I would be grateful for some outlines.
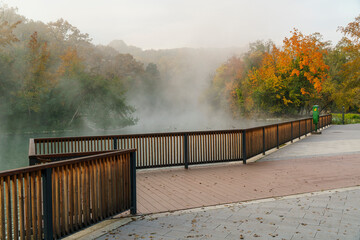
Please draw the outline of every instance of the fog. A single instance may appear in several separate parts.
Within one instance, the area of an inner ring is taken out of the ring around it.
[[[233,56],[240,56],[248,50],[248,47],[238,48],[206,48],[198,49],[188,48],[161,50],[142,50],[133,46],[129,46],[122,41],[114,41],[109,45],[116,49],[121,53],[128,53],[133,54],[136,59],[145,63],[153,63],[157,64],[161,80],[161,85],[156,85],[157,91],[153,92],[147,89],[143,91],[129,91],[127,95],[128,102],[136,108],[134,115],[138,120],[137,125],[124,128],[121,132],[163,132],[182,131],[213,130],[243,128],[266,123],[263,119],[255,121],[250,119],[242,118],[233,118],[228,109],[218,109],[213,107],[205,97],[205,92],[210,85],[217,68],[229,58]]]
[[[297,28],[305,34],[320,32],[326,40],[330,40],[335,44],[342,36],[337,30],[338,26],[344,26],[358,15],[360,8],[360,2],[356,0],[342,1],[308,0],[288,1],[284,0],[270,1],[263,0],[197,1],[167,1],[163,0],[151,1],[108,1],[104,2],[92,1],[61,1],[51,2],[43,0],[22,1],[14,0],[1,2],[17,8],[23,22],[15,28],[14,32],[20,40],[16,48],[3,51],[2,81],[0,90],[2,103],[0,117],[12,114],[16,109],[7,108],[5,103],[10,102],[25,116],[27,111],[39,112],[38,106],[26,107],[26,102],[31,102],[29,96],[24,90],[21,104],[9,98],[16,99],[23,89],[21,85],[24,79],[31,79],[31,65],[26,57],[30,35],[37,31],[41,40],[49,42],[48,48],[50,52],[49,68],[44,70],[42,86],[48,84],[47,76],[58,76],[63,54],[68,46],[79,46],[80,59],[93,68],[99,67],[99,71],[94,74],[100,79],[92,87],[102,85],[100,91],[108,88],[102,84],[110,79],[104,79],[102,71],[112,70],[111,75],[118,72],[110,67],[118,67],[122,60],[117,61],[115,53],[130,54],[139,62],[133,64],[144,68],[132,80],[141,75],[149,65],[155,64],[159,75],[159,81],[142,85],[135,85],[127,89],[124,100],[135,109],[133,115],[137,120],[136,124],[123,128],[101,129],[89,121],[87,127],[68,131],[58,129],[54,132],[42,132],[34,127],[33,133],[25,134],[32,128],[30,120],[26,127],[17,124],[15,134],[1,134],[0,139],[0,170],[27,165],[27,147],[28,139],[34,137],[117,134],[155,132],[188,131],[245,128],[281,120],[264,116],[258,119],[234,118],[227,109],[216,109],[205,99],[205,93],[217,68],[229,58],[233,56],[240,56],[247,51],[249,42],[271,39],[278,45],[293,28]],[[52,100],[57,97],[58,103],[40,110],[41,119],[49,120],[51,128],[71,121],[78,106],[73,106],[79,101],[87,102],[96,99],[98,87],[93,88],[93,95],[78,96],[73,79],[68,79],[70,89],[62,96],[49,96],[46,91],[42,94]],[[74,39],[68,38],[68,31],[60,41],[62,24],[58,26],[59,32],[52,32],[47,24],[61,18],[69,21],[76,29]],[[79,117],[87,118],[90,114],[99,116],[107,110],[96,112],[91,110]],[[58,112],[52,107],[67,104],[68,108]],[[56,116],[65,116],[63,123],[56,123]],[[7,75],[5,63],[14,68]],[[59,101],[71,93],[72,100]],[[121,80],[126,79],[128,72],[124,76],[116,76]],[[110,53],[100,50],[109,46]],[[82,37],[80,33],[88,33],[90,37]],[[110,99],[117,94],[109,95],[103,94]],[[7,56],[13,57],[12,61],[7,61]],[[49,111],[54,118],[48,118]],[[125,41],[116,43],[116,39]],[[46,49],[39,45],[37,49]],[[100,65],[109,61],[109,65]],[[11,125],[12,121],[3,121]]]
[[[259,39],[272,39],[276,44],[280,44],[289,31],[295,27],[307,34],[320,31],[326,39],[336,42],[341,38],[341,34],[336,31],[338,26],[344,26],[358,15],[360,8],[360,2],[356,0],[339,1],[335,0],[276,0],[272,1],[262,0],[230,0],[226,1],[210,0],[199,0],[195,1],[185,0],[158,0],[154,1],[138,0],[105,1],[83,0],[72,1],[68,0],[58,1],[34,0],[29,1],[17,0],[5,0],[4,2],[19,9],[19,13],[37,21],[49,22],[60,18],[64,18],[76,26],[82,31],[90,34],[96,44],[106,44],[115,39],[121,39],[130,44],[146,49],[164,49],[186,47],[231,47],[236,46],[240,47]]]

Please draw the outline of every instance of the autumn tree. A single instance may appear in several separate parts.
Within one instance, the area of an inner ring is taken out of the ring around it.
[[[266,54],[262,61],[260,68],[251,70],[248,75],[249,79],[249,83],[253,89],[253,99],[260,108],[271,113],[283,113],[291,111],[298,112],[304,110],[309,110],[311,105],[315,103],[319,99],[323,84],[328,78],[327,72],[329,67],[324,63],[324,55],[328,54],[324,47],[324,43],[322,42],[319,34],[314,34],[306,36],[295,29],[290,38],[285,38],[283,46],[281,50],[274,45],[271,52]]]
[[[239,114],[247,114],[251,111],[254,111],[254,105],[251,93],[251,86],[249,86],[247,76],[250,69],[255,69],[260,67],[265,54],[270,52],[273,45],[272,41],[263,42],[265,41],[259,41],[249,44],[249,50],[242,57],[231,57],[226,62],[216,69],[214,76],[212,76],[210,86],[206,92],[206,96],[211,105],[215,108],[227,109],[234,117],[239,116]]]
[[[51,74],[48,70],[48,65],[50,54],[47,46],[47,42],[42,42],[38,37],[37,31],[31,35],[27,46],[28,48],[28,53],[26,57],[27,63],[27,70],[22,80],[21,87],[17,95],[19,101],[26,106],[27,112],[29,117],[33,112],[39,112],[42,99],[46,93],[50,90],[52,82],[51,83],[52,78]]]
[[[354,21],[350,23],[345,27],[340,27],[338,31],[343,32],[344,36],[339,44],[339,46],[345,56],[346,62],[342,65],[342,69],[341,73],[343,77],[343,81],[336,86],[341,91],[337,91],[335,100],[337,103],[338,107],[344,106],[348,109],[351,108],[356,109],[360,109],[360,16],[357,16]]]
[[[244,61],[240,58],[234,56],[225,63],[220,66],[216,71],[211,81],[211,85],[207,92],[207,97],[210,101],[211,105],[215,108],[227,109],[235,116],[239,112],[237,108],[239,105],[237,104],[238,96],[238,92],[236,91],[239,87],[244,76],[245,71],[245,65]]]

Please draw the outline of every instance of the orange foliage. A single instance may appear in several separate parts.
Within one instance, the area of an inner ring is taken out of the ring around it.
[[[305,36],[300,32],[295,28],[290,38],[285,38],[284,43],[284,51],[286,58],[287,65],[292,67],[292,71],[290,77],[295,75],[299,77],[301,71],[306,78],[313,86],[318,93],[322,90],[322,84],[328,77],[327,73],[326,73],[329,68],[325,63],[323,57],[324,54],[327,54],[327,51],[321,48],[325,45],[319,41],[314,35]],[[298,61],[298,66],[289,63],[289,58]]]
[[[281,50],[274,45],[271,53],[266,53],[262,61],[261,67],[257,69],[252,69],[248,74],[249,83],[252,87],[252,91],[256,91],[264,96],[270,97],[274,96],[272,105],[281,100],[282,104],[286,106],[291,103],[301,104],[302,101],[299,97],[300,95],[312,98],[321,91],[323,82],[328,78],[327,71],[329,67],[325,63],[323,57],[326,52],[323,48],[323,44],[317,39],[316,35],[305,36],[295,29],[290,38],[285,38],[283,46]],[[265,97],[262,101],[267,101]]]
[[[65,51],[65,53],[64,54],[60,56],[60,58],[62,61],[62,63],[58,70],[58,72],[60,75],[64,75],[65,74],[69,76],[70,76],[75,73],[76,69],[76,68],[80,67],[81,63],[81,60],[78,55],[77,50],[70,47]]]

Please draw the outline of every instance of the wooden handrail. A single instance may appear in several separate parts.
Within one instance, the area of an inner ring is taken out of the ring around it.
[[[32,166],[30,166],[14,169],[2,171],[0,173],[0,177],[4,177],[9,176],[16,174],[21,174],[33,172],[49,168],[61,167],[66,165],[80,163],[89,161],[105,156],[109,156],[109,157],[117,155],[120,153],[125,153],[136,152],[136,149],[126,149],[128,150],[123,150],[107,151],[104,153],[93,155],[80,157],[75,159],[71,159],[54,162],[45,164],[41,164]]]
[[[59,239],[75,231],[112,216],[128,210],[132,214],[136,214],[136,164],[135,149],[111,151],[103,153],[66,160],[0,172],[0,239]]]
[[[257,132],[264,131],[264,135],[273,134],[279,135],[274,139],[267,139],[267,146],[261,148],[267,150],[273,147],[277,147],[287,140],[291,141],[308,133],[312,130],[312,118],[308,117],[284,122],[243,129],[220,130],[164,133],[132,134],[99,136],[70,137],[50,138],[42,138],[34,139],[37,154],[42,156],[54,154],[64,154],[76,152],[108,151],[118,149],[136,148],[138,153],[137,164],[138,168],[160,167],[184,165],[187,169],[188,165],[195,164],[228,161],[236,161],[241,160],[245,163],[247,158],[260,151],[260,147],[256,147],[256,151],[250,149],[246,152],[244,140],[250,137],[252,143],[248,142],[250,145],[263,140],[255,140],[262,134],[258,133],[256,136],[249,135],[244,139],[245,132]],[[328,119],[331,119],[331,115],[320,115],[319,127],[325,126],[324,123],[329,124]],[[283,136],[284,131],[290,132],[290,127],[295,129],[291,135]],[[276,127],[280,133],[273,132]],[[36,161],[30,159],[31,164]]]

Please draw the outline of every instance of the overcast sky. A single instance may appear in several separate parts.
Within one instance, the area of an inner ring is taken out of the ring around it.
[[[305,34],[319,32],[324,36],[324,40],[330,40],[335,44],[341,37],[341,33],[337,32],[338,26],[344,26],[360,14],[360,0],[101,0],[59,0],[55,1],[47,0],[2,0],[1,2],[13,7],[17,7],[19,13],[28,18],[45,22],[54,21],[60,18],[64,18],[83,32],[89,33],[95,44],[106,44],[115,39],[122,39],[128,44],[137,46],[146,49],[174,48],[183,47],[227,47],[236,46],[241,47],[246,46],[251,42],[261,39],[265,40],[272,39],[275,43],[280,44],[293,28],[297,28]]]

